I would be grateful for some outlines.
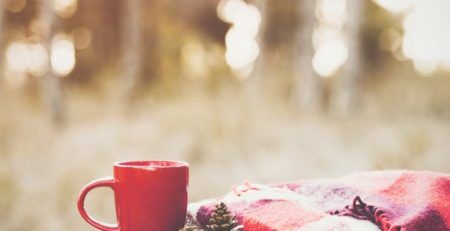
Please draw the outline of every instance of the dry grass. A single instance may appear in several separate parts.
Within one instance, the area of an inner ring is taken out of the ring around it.
[[[4,97],[0,125],[0,221],[3,230],[85,230],[89,229],[79,216],[75,206],[78,190],[90,180],[112,174],[111,163],[118,160],[135,159],[182,159],[191,162],[190,197],[192,201],[221,194],[245,180],[260,182],[282,181],[301,178],[336,176],[358,171],[391,168],[403,168],[422,169],[449,172],[450,124],[448,119],[428,116],[378,117],[363,115],[349,119],[341,119],[317,115],[303,115],[291,110],[284,103],[249,103],[243,95],[232,91],[225,91],[213,97],[206,96],[201,92],[163,99],[149,98],[142,99],[126,114],[121,113],[114,102],[73,91],[67,94],[67,107],[69,118],[66,126],[60,130],[52,129],[43,113],[32,103],[17,96]],[[111,192],[102,189],[94,192],[89,198],[88,205],[93,214],[112,222],[114,216]]]

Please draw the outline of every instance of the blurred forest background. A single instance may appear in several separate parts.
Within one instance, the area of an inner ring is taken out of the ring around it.
[[[402,168],[450,172],[450,3],[446,0],[301,0],[209,0],[1,0],[0,9],[0,106],[0,222],[2,230],[90,230],[78,214],[75,203],[78,191],[90,180],[112,174],[113,161],[133,159],[181,159],[191,163],[190,201],[194,201],[222,194],[245,180],[263,183],[303,178],[337,176],[357,171]],[[98,189],[88,197],[88,211],[100,219],[114,222],[113,195],[108,189]]]

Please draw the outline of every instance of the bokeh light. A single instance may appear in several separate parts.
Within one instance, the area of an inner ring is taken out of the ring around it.
[[[391,29],[383,31],[379,38],[381,48],[392,51],[396,59],[401,60],[406,58],[411,60],[416,71],[425,76],[431,75],[436,71],[440,69],[447,70],[450,65],[450,28],[450,1],[442,0],[431,1],[421,0],[396,0],[392,1],[386,0],[375,0],[377,4],[393,13],[403,13],[404,17],[402,26],[404,31],[401,42],[403,55],[397,51],[399,34]]]
[[[430,74],[440,66],[443,66],[450,63],[450,16],[449,12],[450,8],[450,1],[443,0],[429,1],[417,0],[419,1],[415,1],[415,6],[413,10],[406,15],[403,24],[404,30],[403,49],[405,56],[413,60],[414,66],[419,73]]]
[[[74,45],[69,36],[62,35],[58,35],[53,39],[51,47],[51,64],[53,72],[58,76],[62,77],[68,75],[72,71],[74,67],[76,62],[75,55],[75,50]]]
[[[342,31],[331,26],[323,24],[319,24],[319,26],[315,29],[313,33],[312,38],[313,45],[315,50],[318,50],[320,46],[328,42],[333,41],[339,41],[343,42],[344,40],[344,35]]]
[[[13,71],[18,72],[26,72],[27,68],[27,63],[26,63],[28,55],[28,48],[26,43],[20,42],[13,42],[7,47],[6,51],[6,55],[7,67]]]
[[[318,0],[316,8],[316,16],[319,20],[319,24],[314,31],[312,37],[315,53],[312,61],[314,70],[320,77],[329,77],[336,73],[341,66],[344,65],[348,57],[348,49],[346,45],[342,29],[346,19],[346,14],[347,0]]]
[[[247,66],[252,64],[259,55],[259,48],[257,43],[255,39],[249,36],[247,36],[240,30],[233,27],[228,31],[225,38],[227,47],[226,54],[226,60],[230,67],[234,69],[241,69]]]
[[[348,53],[347,48],[344,43],[334,40],[336,41],[330,41],[321,45],[314,55],[312,63],[313,63],[313,67],[317,74],[323,77],[328,77],[333,75],[346,61],[348,57]]]
[[[49,33],[50,33],[51,29],[49,24],[45,18],[43,17],[37,17],[33,19],[32,19],[29,25],[29,31],[38,36],[43,37]]]
[[[220,19],[226,22],[231,23],[238,21],[238,18],[237,18],[240,13],[239,12],[246,8],[246,3],[240,0],[222,0],[219,4],[217,8],[217,13]]]
[[[437,62],[432,61],[414,60],[413,61],[413,65],[416,71],[417,71],[424,76],[429,76],[431,75],[437,70],[438,66]]]
[[[71,37],[72,37],[74,41],[74,45],[77,50],[82,50],[88,48],[92,41],[92,34],[90,30],[86,27],[77,27],[71,31]]]
[[[217,10],[218,15],[223,21],[231,23],[232,26],[227,33],[225,38],[226,44],[226,50],[225,59],[227,63],[236,74],[243,79],[249,76],[254,63],[260,52],[256,37],[258,33],[261,22],[261,16],[259,10],[253,5],[240,0],[222,0],[219,4]]]
[[[249,36],[254,37],[257,35],[261,21],[261,16],[258,9],[254,6],[249,4],[245,5],[244,5],[242,9],[238,10],[232,18],[236,21],[232,22],[236,30],[241,30],[243,34],[244,33],[248,34]]]
[[[347,1],[345,0],[320,0],[317,4],[316,11],[316,15],[320,22],[326,23],[328,24],[332,24],[338,27],[342,25],[345,21],[346,17],[346,13]]]
[[[54,0],[54,9],[57,15],[63,18],[69,18],[76,12],[77,8],[77,0]]]
[[[29,44],[28,47],[27,65],[28,71],[31,74],[35,76],[42,76],[47,73],[49,65],[49,59],[48,54],[46,49],[42,44],[38,43],[33,43],[35,44]]]
[[[5,4],[5,8],[9,11],[13,13],[18,13],[22,11],[26,6],[27,4],[27,0],[7,0],[2,4]]]
[[[391,12],[395,13],[399,13],[404,12],[412,8],[415,1],[416,0],[375,0],[376,3]]]
[[[26,80],[26,76],[30,74],[34,76],[41,76],[47,73],[49,64],[48,60],[48,56],[46,48],[40,43],[35,43],[17,42],[18,41],[10,43],[6,50],[6,67],[4,71],[5,77],[7,81],[11,83],[15,86],[19,86]]]
[[[387,52],[396,52],[400,47],[401,49],[402,41],[402,37],[399,31],[395,29],[391,28],[390,28],[383,30],[378,37],[378,39],[379,45],[381,49]]]
[[[182,58],[185,70],[190,73],[187,75],[192,78],[198,78],[207,75],[207,65],[204,63],[207,63],[205,50],[203,46],[198,40],[193,40],[183,45],[181,52]]]

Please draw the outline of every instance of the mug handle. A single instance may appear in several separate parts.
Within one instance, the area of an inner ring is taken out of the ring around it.
[[[78,209],[80,214],[87,223],[100,230],[105,231],[120,231],[120,226],[117,224],[114,225],[101,222],[97,221],[87,214],[87,213],[84,207],[84,203],[86,195],[93,189],[99,187],[108,187],[115,191],[115,182],[114,178],[110,177],[106,177],[106,178],[99,179],[92,182],[85,186],[81,191],[79,195],[77,205],[78,203]]]

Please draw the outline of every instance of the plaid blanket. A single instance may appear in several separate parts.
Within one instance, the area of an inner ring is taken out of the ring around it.
[[[216,204],[220,201],[225,203],[244,227],[244,231],[256,230],[261,231],[270,231],[341,230],[426,231],[450,231],[450,175],[438,173],[419,171],[380,171],[360,173],[340,178],[328,179],[306,180],[268,185],[249,183],[234,187],[231,192],[220,198],[190,204],[189,212],[203,228],[207,223]]]

